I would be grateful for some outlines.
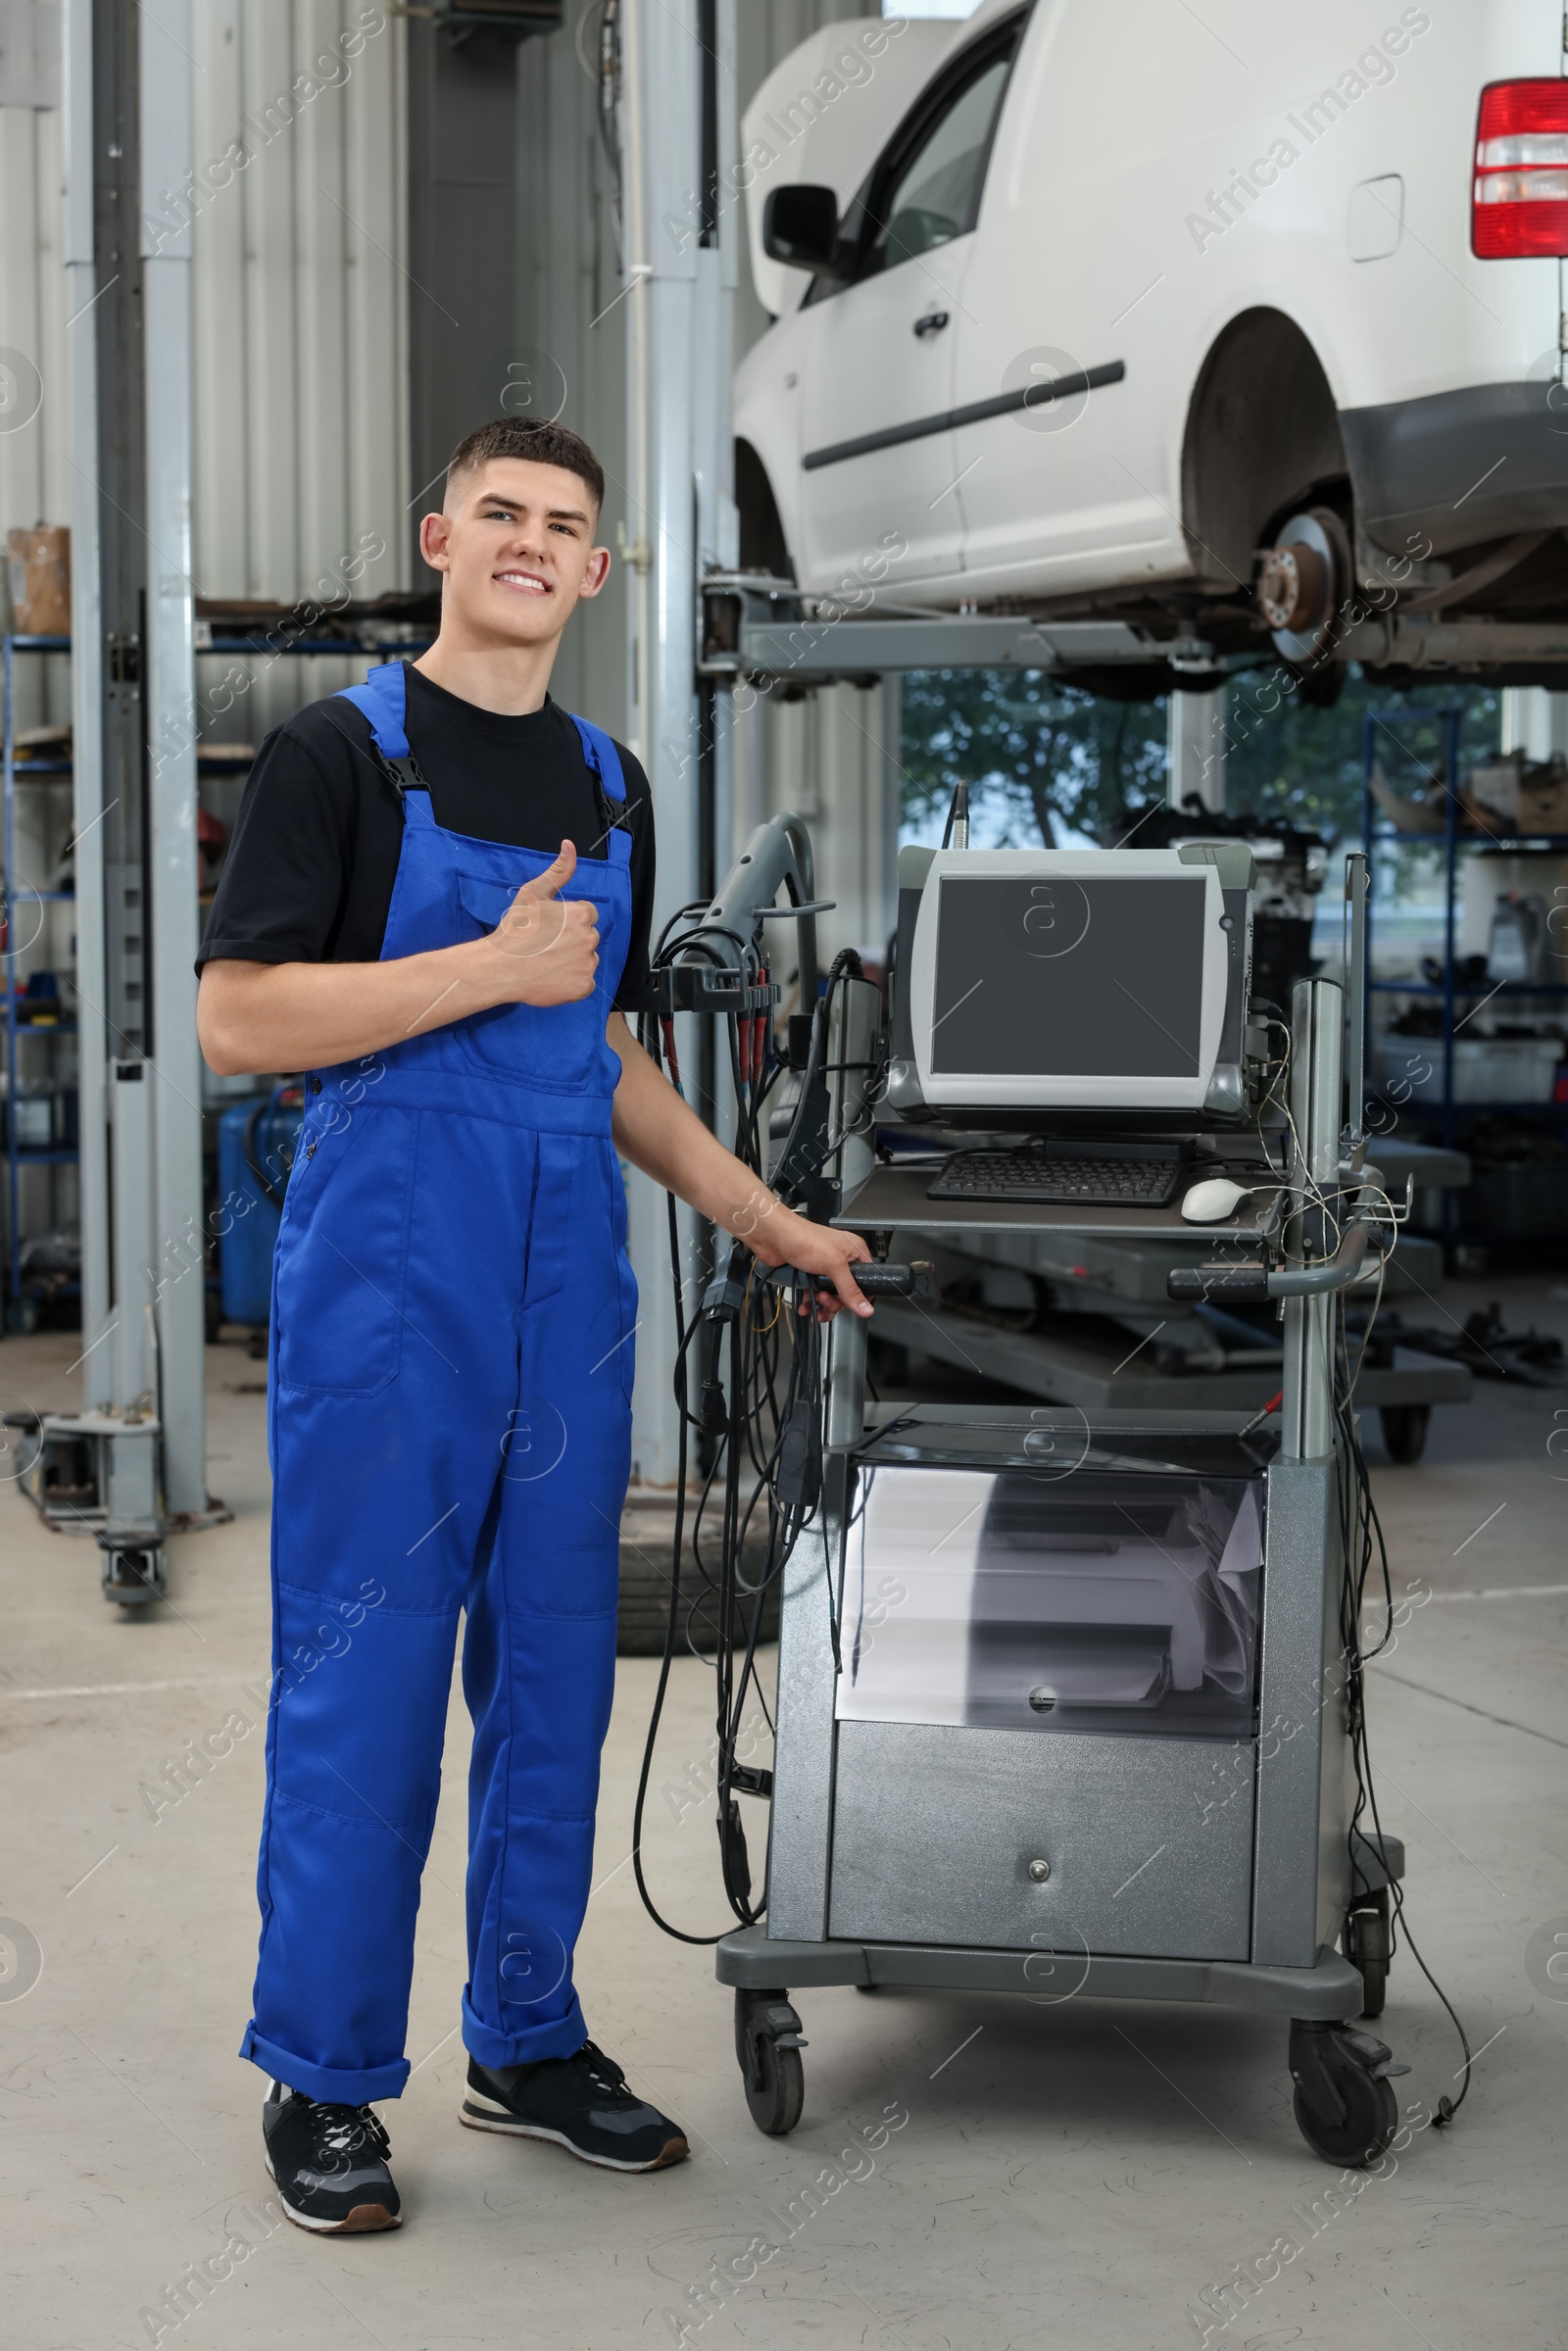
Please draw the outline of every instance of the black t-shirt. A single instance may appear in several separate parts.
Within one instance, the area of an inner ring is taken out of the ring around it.
[[[201,946],[197,969],[209,959],[355,962],[379,960],[401,849],[404,818],[397,790],[371,751],[369,722],[354,704],[335,696],[300,709],[267,736],[251,768]],[[537,712],[506,716],[469,705],[407,666],[406,731],[414,759],[428,785],[435,821],[455,833],[554,854],[569,838],[582,858],[607,857],[596,783],[571,717],[549,698]],[[630,944],[614,1004],[625,1012],[641,1009],[649,987],[649,934],[656,884],[652,795],[641,764],[617,744],[626,792],[632,910]]]

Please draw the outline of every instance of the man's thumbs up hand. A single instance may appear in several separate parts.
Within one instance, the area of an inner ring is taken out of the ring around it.
[[[489,942],[503,959],[497,1000],[550,1005],[578,1001],[592,994],[596,983],[599,940],[596,908],[590,901],[564,901],[557,895],[569,881],[578,863],[573,844],[564,840],[560,855],[543,873],[520,887]]]
[[[568,840],[563,842],[560,854],[548,868],[538,876],[520,887],[514,900],[514,909],[527,902],[532,903],[552,899],[570,879],[576,868],[577,858],[574,845]]]

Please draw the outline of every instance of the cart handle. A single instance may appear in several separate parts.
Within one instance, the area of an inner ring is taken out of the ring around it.
[[[1316,1296],[1348,1289],[1359,1276],[1366,1253],[1370,1227],[1363,1222],[1347,1226],[1334,1256],[1314,1266],[1270,1269],[1260,1264],[1211,1265],[1171,1269],[1167,1276],[1167,1296],[1176,1300],[1224,1297],[1260,1300]]]
[[[866,1298],[902,1298],[942,1302],[932,1262],[918,1259],[906,1264],[854,1259],[847,1268]],[[830,1294],[834,1283],[825,1275],[808,1274],[787,1265],[762,1269],[761,1280],[776,1287]]]

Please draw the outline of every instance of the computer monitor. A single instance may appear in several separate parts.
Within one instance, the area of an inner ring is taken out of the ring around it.
[[[993,1109],[1180,1113],[1239,1107],[1239,1079],[1225,1068],[1225,1049],[1239,1062],[1250,897],[1219,864],[1190,848],[1165,851],[961,851],[931,854],[907,944],[907,1044],[915,1085],[906,1089],[930,1112]]]

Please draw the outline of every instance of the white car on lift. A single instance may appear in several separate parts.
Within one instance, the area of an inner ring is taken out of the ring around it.
[[[1116,615],[1169,637],[1196,631],[1222,652],[1278,650],[1333,690],[1335,661],[1453,665],[1524,682],[1568,685],[1568,389],[1563,382],[1568,237],[1568,87],[1563,0],[1321,1],[1306,11],[1250,0],[987,0],[967,23],[828,26],[782,62],[747,113],[742,139],[755,280],[775,319],[738,369],[736,418],[742,560],[828,597],[879,580],[882,600],[1064,616]]]

